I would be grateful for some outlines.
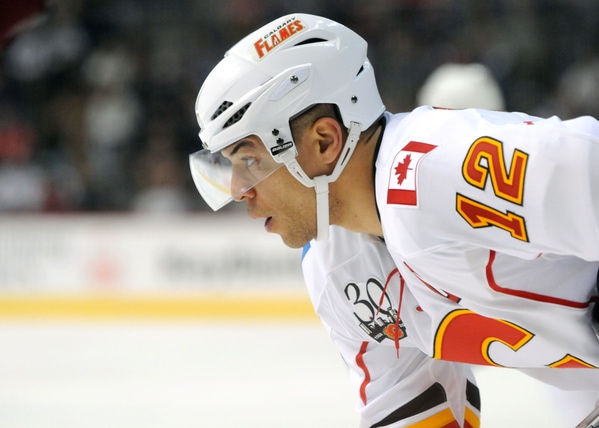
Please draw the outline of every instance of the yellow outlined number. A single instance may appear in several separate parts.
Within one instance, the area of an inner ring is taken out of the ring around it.
[[[523,201],[524,184],[528,155],[520,150],[515,149],[509,169],[505,163],[504,152],[502,142],[489,137],[481,137],[472,144],[467,154],[462,167],[463,177],[468,183],[476,188],[484,190],[487,183],[490,180],[495,195],[504,200],[521,206]],[[524,218],[510,211],[503,212],[458,193],[456,197],[456,208],[459,214],[474,228],[493,226],[508,231],[513,238],[527,242],[528,238]]]

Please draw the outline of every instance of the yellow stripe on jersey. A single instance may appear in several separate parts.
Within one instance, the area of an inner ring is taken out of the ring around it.
[[[455,417],[452,412],[450,408],[446,408],[440,412],[433,415],[421,421],[414,424],[408,426],[407,428],[460,428],[460,424],[457,422]]]
[[[480,428],[480,416],[471,409],[467,407],[465,409],[465,427],[468,428]]]

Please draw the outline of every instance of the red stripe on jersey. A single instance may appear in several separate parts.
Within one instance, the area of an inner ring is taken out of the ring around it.
[[[392,189],[388,189],[387,203],[390,204],[409,205],[413,206],[417,205],[417,196],[416,191],[410,190]]]
[[[367,350],[368,342],[364,341],[362,344],[359,352],[356,356],[355,360],[358,366],[362,370],[364,374],[364,378],[361,384],[360,389],[360,397],[364,405],[367,405],[366,388],[370,381],[370,376],[369,371],[364,362],[363,357]]]
[[[437,147],[437,146],[428,143],[424,143],[415,141],[411,141],[401,150],[404,151],[410,151],[423,153],[427,153],[431,151]]]
[[[496,252],[490,249],[489,256],[489,260],[486,267],[486,274],[488,283],[491,289],[497,292],[526,299],[576,308],[585,308],[589,306],[591,301],[587,302],[578,302],[555,297],[535,293],[522,290],[518,290],[505,288],[497,284],[493,275],[493,264],[495,260]]]

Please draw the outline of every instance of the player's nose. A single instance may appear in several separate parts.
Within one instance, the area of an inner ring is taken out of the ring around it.
[[[253,199],[255,196],[256,191],[252,188],[251,188],[238,195],[234,196],[234,201],[239,202],[245,201],[249,199]]]
[[[256,193],[252,185],[249,184],[247,180],[244,179],[242,175],[233,173],[231,180],[231,194],[234,201],[240,202],[254,197]]]

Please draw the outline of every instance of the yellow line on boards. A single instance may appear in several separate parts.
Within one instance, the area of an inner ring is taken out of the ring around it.
[[[140,296],[101,295],[97,296],[59,296],[49,295],[37,296],[0,295],[0,319],[8,318],[166,318],[211,319],[229,319],[244,318],[267,319],[318,319],[307,296],[277,296],[228,295]]]

